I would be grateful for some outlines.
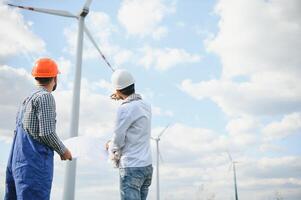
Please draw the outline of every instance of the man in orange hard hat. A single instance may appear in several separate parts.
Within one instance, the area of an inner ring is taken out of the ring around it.
[[[15,133],[6,171],[6,185],[5,200],[13,200],[17,199],[28,200],[49,200],[53,176],[53,156],[55,151],[59,154],[62,160],[72,160],[72,155],[59,138],[56,133],[56,107],[54,98],[51,93],[56,89],[57,83],[57,76],[59,72],[57,65],[54,61],[48,58],[40,58],[36,63],[32,70],[32,74],[36,81],[38,86],[37,90],[26,98],[20,107],[17,117]]]

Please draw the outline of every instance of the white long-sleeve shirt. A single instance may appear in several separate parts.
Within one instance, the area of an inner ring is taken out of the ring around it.
[[[134,167],[144,167],[152,164],[151,148],[150,144],[151,130],[151,106],[143,100],[141,99],[140,95],[134,94],[127,98],[119,108],[117,114],[117,116],[112,143],[112,151],[119,151],[121,154],[121,156],[119,164],[119,168]]]

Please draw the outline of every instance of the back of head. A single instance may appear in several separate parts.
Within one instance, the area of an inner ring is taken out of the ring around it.
[[[135,91],[135,81],[131,73],[126,70],[122,69],[117,69],[112,75],[111,79],[114,89],[121,92],[123,94],[127,96],[128,96],[134,93]]]
[[[51,80],[55,77],[60,73],[58,69],[58,67],[55,61],[49,58],[41,58],[37,60],[32,70],[32,76],[37,80],[39,84],[44,85],[46,85],[51,82]]]

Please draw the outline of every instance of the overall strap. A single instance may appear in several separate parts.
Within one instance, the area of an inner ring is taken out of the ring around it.
[[[17,125],[22,125],[23,118],[25,110],[29,102],[34,96],[36,94],[41,91],[39,90],[34,92],[31,94],[32,95],[26,98],[25,99],[19,109],[17,120]]]

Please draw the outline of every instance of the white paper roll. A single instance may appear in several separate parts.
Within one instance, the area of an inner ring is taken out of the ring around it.
[[[107,161],[108,159],[108,153],[105,149],[105,141],[101,139],[93,137],[83,136],[78,136],[80,137],[76,137],[70,138],[64,141],[65,146],[70,150],[73,158],[83,159],[92,160],[98,160]]]

